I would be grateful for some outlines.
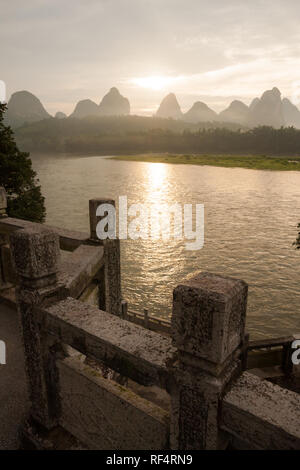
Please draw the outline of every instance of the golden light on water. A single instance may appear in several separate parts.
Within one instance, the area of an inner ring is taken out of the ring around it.
[[[169,178],[169,166],[163,163],[151,163],[147,165],[147,175],[145,183],[146,183],[145,200],[147,207],[148,205],[149,215],[153,210],[155,214],[160,214],[160,219],[159,223],[155,227],[150,229],[155,231],[151,233],[154,236],[158,236],[165,220],[165,213],[166,209],[165,205],[169,203],[169,186],[168,182]]]
[[[148,174],[149,182],[149,186],[151,189],[155,191],[159,190],[163,190],[163,185],[166,179],[167,173],[168,173],[167,169],[167,165],[163,163],[151,163],[149,166]]]

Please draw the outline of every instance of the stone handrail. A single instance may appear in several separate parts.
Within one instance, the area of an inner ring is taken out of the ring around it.
[[[247,297],[247,285],[243,281],[209,273],[200,273],[181,283],[173,292],[173,313],[171,323],[171,338],[121,319],[119,240],[109,240],[99,243],[95,236],[95,209],[100,200],[91,200],[90,205],[91,234],[89,243],[77,246],[64,266],[60,261],[60,237],[56,232],[38,224],[32,224],[11,232],[10,239],[11,251],[18,280],[16,292],[22,330],[26,367],[31,405],[29,424],[22,427],[28,441],[33,428],[50,438],[52,431],[62,427],[80,441],[82,447],[116,449],[170,448],[177,450],[225,449],[230,442],[250,448],[300,448],[299,431],[299,396],[243,372],[243,359]],[[106,379],[88,364],[80,362],[78,357],[66,357],[65,344],[139,384],[155,386],[167,389],[170,402],[170,413],[127,388]],[[99,308],[83,303],[69,295],[80,296],[89,277],[97,278],[99,293]],[[131,439],[136,429],[138,434],[137,439]],[[284,412],[278,414],[279,403]],[[282,418],[285,411],[288,423]]]
[[[71,298],[67,298],[37,312],[38,321],[43,325],[43,329],[61,342],[69,345],[86,356],[101,362],[105,362],[107,366],[119,373],[132,379],[144,385],[154,384],[163,388],[167,387],[169,375],[168,368],[173,362],[176,350],[171,343],[171,338],[167,338],[129,322],[124,321],[116,316],[100,310],[97,308]]]
[[[270,382],[261,380],[257,377],[245,371],[224,398],[222,405],[222,409],[221,428],[228,432],[234,438],[236,446],[240,445],[242,448],[267,449],[278,450],[283,449],[300,450],[300,395],[294,392],[282,388]]]
[[[73,231],[66,229],[47,225],[43,225],[48,228],[54,232],[59,236],[60,246],[62,250],[70,251],[74,250],[84,243],[89,243],[89,234],[83,232]],[[41,225],[33,222],[28,221],[9,217],[0,218],[0,233],[9,235],[16,230],[29,228]]]
[[[64,284],[66,290],[69,296],[75,298],[79,298],[92,281],[94,279],[104,266],[104,250],[103,246],[81,245],[67,256],[61,264],[61,268],[58,277],[58,281]]]

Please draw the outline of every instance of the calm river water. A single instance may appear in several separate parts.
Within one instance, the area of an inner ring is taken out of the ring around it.
[[[34,155],[33,163],[39,177],[46,200],[47,214],[47,223],[67,228],[88,231],[88,199],[95,197],[109,197],[117,200],[119,196],[127,196],[129,205],[135,203],[146,203],[150,205],[157,203],[205,203],[205,243],[203,249],[194,252],[185,250],[185,241],[172,240],[122,241],[122,280],[123,296],[129,303],[130,309],[141,311],[147,306],[150,313],[166,317],[171,315],[172,289],[188,275],[199,270],[206,270],[243,279],[249,283],[248,318],[248,330],[253,338],[282,335],[300,332],[300,291],[299,287],[300,253],[292,247],[297,231],[296,226],[300,218],[300,172],[278,172],[198,166],[116,161],[101,157],[79,157]]]

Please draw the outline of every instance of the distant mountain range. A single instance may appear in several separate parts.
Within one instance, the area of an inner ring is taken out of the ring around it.
[[[275,128],[279,128],[283,126],[293,126],[300,129],[300,110],[286,98],[281,99],[281,93],[276,87],[263,93],[261,98],[255,98],[249,106],[238,100],[233,101],[227,108],[218,114],[207,106],[204,102],[196,102],[187,113],[182,113],[176,97],[172,92],[163,99],[157,112],[156,116],[163,118],[181,119],[185,121],[194,123],[206,121],[216,121],[236,123],[250,128],[262,125],[271,126]]]
[[[4,120],[14,128],[20,127],[25,124],[29,124],[53,117],[46,110],[39,99],[28,91],[19,91],[12,95],[8,103],[8,109]],[[89,99],[83,100],[78,102],[75,107],[69,118],[84,118],[90,116],[122,116],[130,114],[130,105],[129,100],[120,94],[117,88],[113,87],[103,98],[99,105]],[[56,119],[63,119],[67,118],[66,114],[58,111],[55,116]]]
[[[238,124],[244,127],[254,127],[262,125],[272,126],[278,128],[285,126],[293,126],[300,129],[300,110],[287,98],[282,99],[280,91],[276,88],[265,91],[260,98],[255,98],[249,106],[238,100],[233,101],[227,108],[218,114],[202,102],[198,101],[186,113],[182,112],[176,97],[173,93],[168,94],[162,101],[155,115],[159,118],[179,120],[195,124],[203,122],[219,122]],[[114,86],[103,98],[99,105],[89,99],[79,101],[76,105],[74,110],[68,118],[63,112],[56,112],[55,119],[75,118],[80,119],[92,116],[125,116],[130,114],[130,105],[129,100],[120,94]],[[53,117],[47,112],[38,98],[27,91],[20,91],[13,94],[8,103],[8,109],[4,120],[14,128]]]

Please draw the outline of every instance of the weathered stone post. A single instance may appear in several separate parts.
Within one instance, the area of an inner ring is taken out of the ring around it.
[[[3,260],[3,253],[2,255],[3,246],[7,243],[8,239],[7,235],[3,234],[0,234],[0,289],[5,287],[4,271]],[[0,187],[0,219],[3,218],[7,217],[6,213],[7,205],[6,191],[5,191],[4,187]]]
[[[99,291],[99,308],[115,315],[121,315],[121,282],[120,259],[120,240],[117,238],[108,238],[104,240],[99,240],[97,236],[96,230],[98,222],[106,216],[97,216],[96,213],[98,207],[103,204],[112,204],[115,208],[115,200],[100,198],[98,199],[93,199],[89,201],[90,231],[90,236],[93,241],[96,241],[104,247],[104,268],[98,273]],[[113,233],[116,233],[116,226],[114,226]],[[116,220],[113,221],[116,225]]]
[[[48,305],[63,297],[63,292],[57,282],[57,274],[59,266],[59,237],[53,232],[45,228],[37,227],[19,230],[13,233],[10,238],[13,259],[18,279],[18,285],[16,291],[18,307],[22,329],[26,368],[31,406],[30,416],[41,425],[48,429],[56,425],[60,410],[58,390],[58,373],[56,367],[56,355],[59,347],[45,332],[43,326],[43,319],[39,318],[38,311],[42,305]]]
[[[174,367],[172,371],[175,381],[171,391],[172,403],[171,430],[171,448],[181,450],[219,449],[226,447],[226,438],[220,433],[218,424],[220,407],[222,396],[232,380],[241,373],[240,347],[243,341],[246,315],[247,291],[247,285],[242,281],[207,273],[200,273],[177,287],[174,291],[173,300],[172,333],[173,343],[178,349],[178,363]]]
[[[4,188],[5,187],[0,187],[0,218],[7,217],[6,213],[7,205],[7,201],[6,192]]]

